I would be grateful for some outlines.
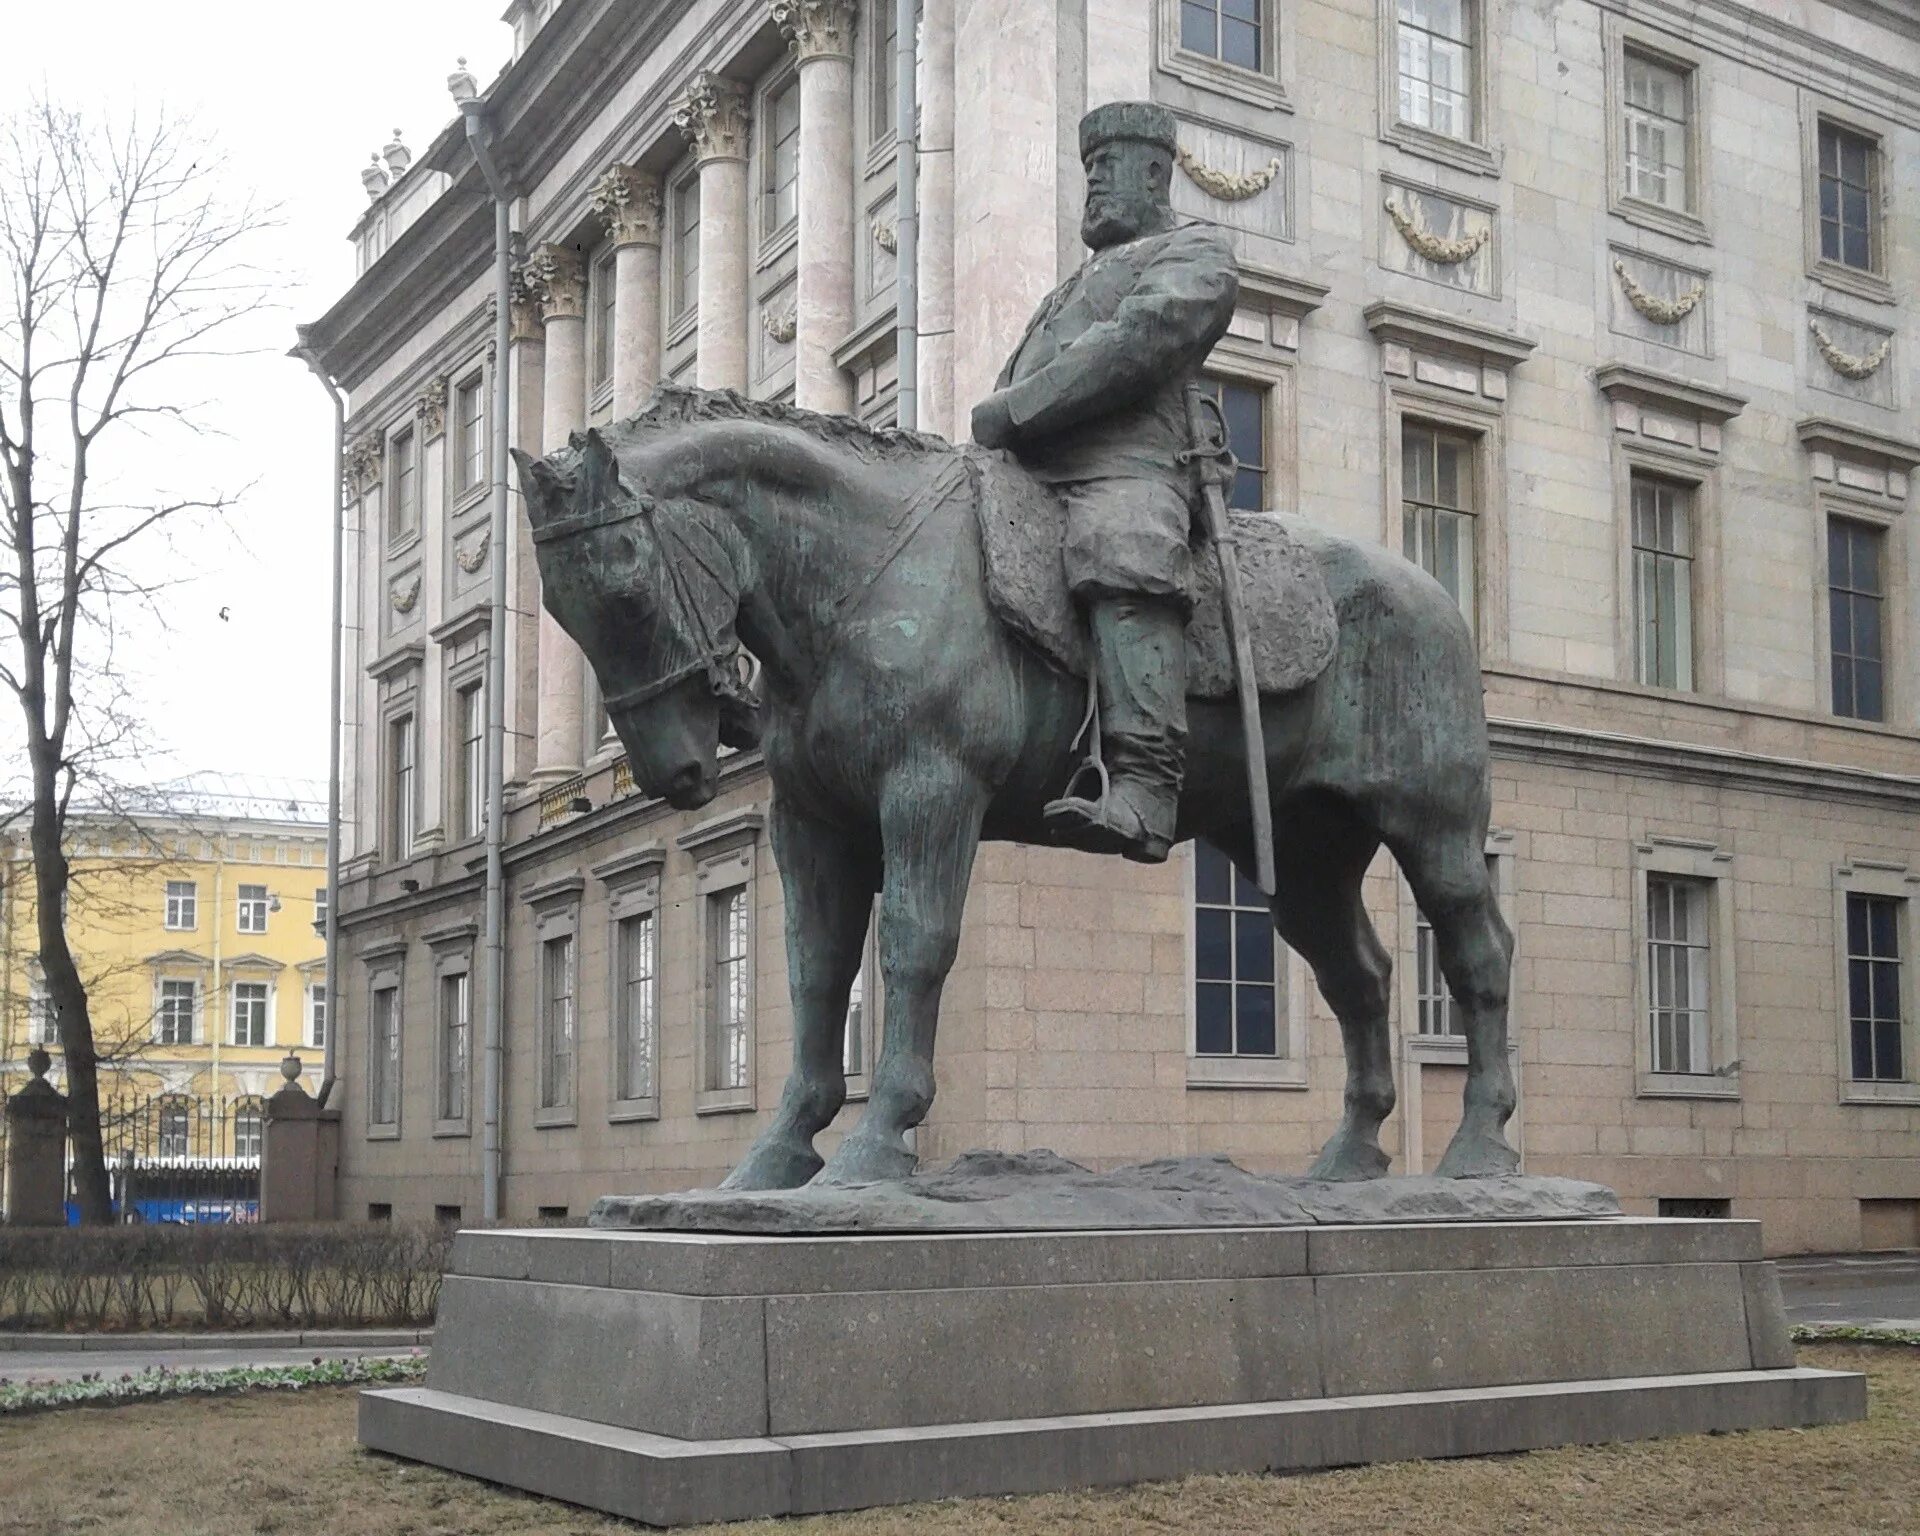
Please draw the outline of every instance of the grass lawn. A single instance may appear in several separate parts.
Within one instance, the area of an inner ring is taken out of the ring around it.
[[[734,1536],[777,1530],[798,1536],[1287,1536],[1384,1536],[1398,1532],[1531,1536],[1859,1536],[1920,1530],[1920,1349],[1824,1345],[1801,1348],[1801,1363],[1869,1373],[1872,1413],[1866,1423],[1816,1431],[1773,1431],[1450,1462],[1385,1466],[1292,1477],[1212,1477],[1124,1490],[910,1507],[801,1521],[725,1527]],[[574,1536],[634,1529],[611,1520],[362,1452],[354,1445],[354,1394],[343,1389],[45,1413],[0,1424],[0,1536],[193,1536],[283,1532],[306,1536]]]

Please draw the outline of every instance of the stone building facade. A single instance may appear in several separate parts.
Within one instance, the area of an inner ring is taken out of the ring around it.
[[[1705,0],[925,0],[919,34],[921,424],[956,434],[1040,299],[1080,257],[1076,120],[1099,101],[1151,96],[1181,119],[1176,209],[1225,228],[1242,259],[1241,311],[1212,361],[1244,466],[1235,499],[1400,547],[1460,598],[1481,643],[1496,759],[1490,862],[1519,943],[1513,1011],[1525,1167],[1609,1181],[1633,1208],[1761,1216],[1773,1251],[1920,1245],[1920,698],[1911,520],[1920,237],[1920,20],[1897,0],[1813,0],[1791,7]],[[486,398],[507,387],[515,445],[533,451],[640,406],[663,377],[891,421],[895,226],[891,7],[876,0],[583,0],[519,5],[514,60],[485,94],[525,240],[507,357],[490,357],[489,204],[456,126],[382,191],[355,238],[379,247],[311,336],[350,394],[349,832],[341,896],[342,1210],[478,1214],[479,685],[487,646],[506,647],[510,795],[503,1211],[581,1213],[597,1193],[713,1180],[742,1152],[776,1099],[790,1047],[779,885],[764,830],[769,787],[756,758],[729,759],[713,806],[686,816],[636,794],[578,651],[540,611],[529,541],[487,547]],[[1339,1033],[1298,960],[1261,952],[1262,918],[1203,848],[1154,871],[1010,844],[983,849],[943,1017],[938,1094],[919,1151],[1044,1147],[1093,1163],[1218,1152],[1259,1168],[1302,1168],[1338,1115]],[[1456,1118],[1464,1052],[1407,887],[1383,854],[1369,882],[1375,923],[1395,959],[1396,1167],[1431,1167]],[[850,1123],[877,1043],[881,982],[869,964],[849,1027]],[[490,635],[485,591],[491,560],[508,561],[512,620]]]

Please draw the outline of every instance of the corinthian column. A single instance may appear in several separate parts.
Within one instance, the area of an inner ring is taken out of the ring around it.
[[[614,164],[596,186],[592,201],[615,247],[615,303],[613,349],[613,406],[616,419],[639,411],[661,377],[661,270],[662,189],[659,180],[630,165]]]
[[[674,120],[692,148],[699,171],[700,205],[697,352],[696,378],[701,387],[745,391],[747,384],[747,233],[749,222],[747,167],[749,112],[747,87],[703,70],[690,83],[688,94],[676,110]]]
[[[538,305],[545,336],[541,451],[548,454],[566,445],[570,432],[583,424],[585,400],[585,276],[579,256],[570,248],[546,243],[535,250],[526,264],[525,283]],[[539,680],[535,782],[547,782],[565,778],[580,770],[584,689],[584,660],[577,646],[542,606],[539,637]]]
[[[853,402],[851,380],[835,362],[833,351],[852,329],[854,314],[853,233],[853,0],[771,0],[772,15],[789,39],[798,62],[800,109],[795,401],[802,407],[827,412],[848,412]]]

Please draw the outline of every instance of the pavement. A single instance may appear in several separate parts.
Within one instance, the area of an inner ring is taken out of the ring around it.
[[[1920,1252],[1848,1255],[1777,1260],[1788,1320],[1794,1323],[1835,1323],[1920,1330]]]
[[[71,1380],[96,1373],[110,1377],[166,1366],[170,1370],[217,1370],[241,1367],[310,1365],[316,1356],[327,1360],[403,1357],[431,1344],[431,1332],[330,1330],[314,1333],[162,1335],[0,1335],[0,1377],[20,1381]]]

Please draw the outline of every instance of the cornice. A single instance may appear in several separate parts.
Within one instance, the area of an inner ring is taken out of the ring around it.
[[[585,878],[577,872],[567,871],[533,883],[521,893],[522,903],[534,907],[578,901],[585,888]]]
[[[1297,319],[1304,318],[1322,305],[1331,290],[1329,285],[1243,262],[1239,268],[1239,289],[1241,300],[1263,309]]]
[[[456,645],[466,640],[489,632],[491,616],[489,607],[482,601],[451,617],[428,631],[428,638],[442,648]]]
[[[1368,329],[1380,343],[1392,342],[1421,350],[1436,351],[1467,357],[1480,365],[1508,369],[1526,360],[1539,345],[1534,339],[1460,316],[1382,299],[1368,306],[1362,314]]]
[[[1739,415],[1748,402],[1746,397],[1693,381],[1628,364],[1614,363],[1600,366],[1594,374],[1596,386],[1611,399],[1624,399],[1720,423]]]
[[[591,866],[590,872],[600,883],[613,888],[623,888],[639,883],[650,876],[657,876],[667,861],[667,851],[661,843],[651,843]]]
[[[1810,450],[1821,450],[1848,457],[1869,456],[1883,460],[1901,470],[1910,471],[1920,466],[1920,443],[1858,427],[1834,418],[1812,417],[1803,419],[1796,424],[1796,433],[1801,443]]]
[[[698,855],[703,855],[730,841],[755,839],[766,823],[762,807],[756,804],[726,812],[700,823],[675,837],[676,847]]]
[[[409,668],[417,668],[423,664],[425,652],[423,642],[413,641],[399,647],[369,664],[365,669],[368,677],[380,681]]]

